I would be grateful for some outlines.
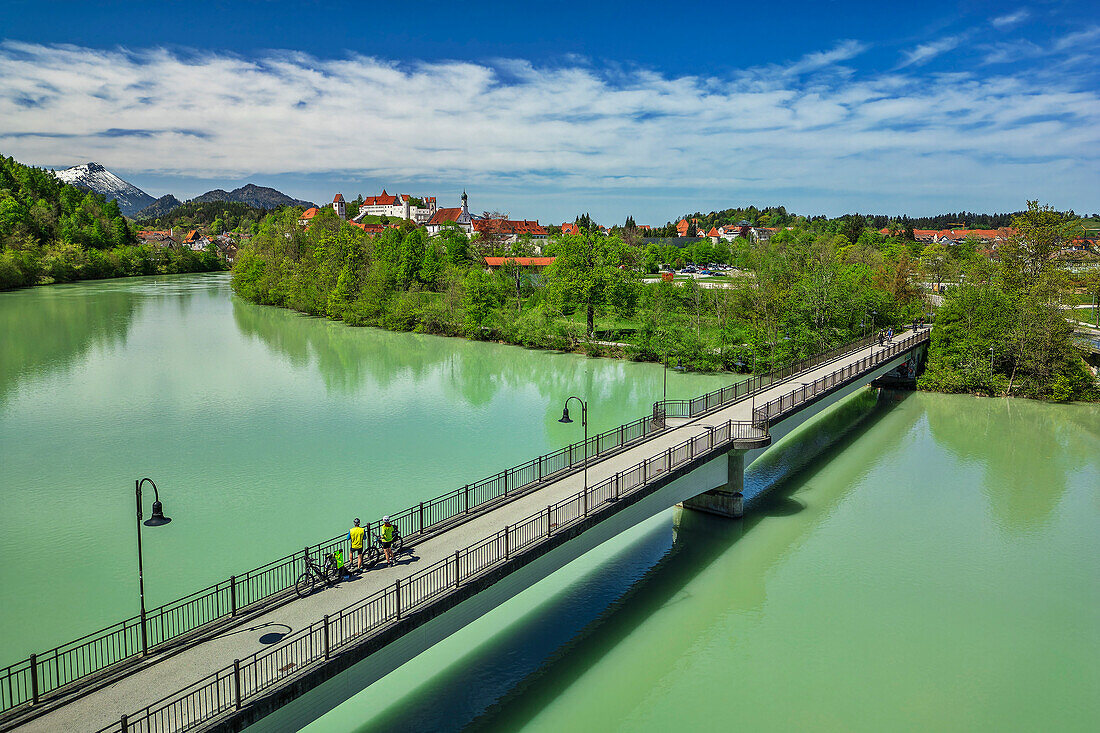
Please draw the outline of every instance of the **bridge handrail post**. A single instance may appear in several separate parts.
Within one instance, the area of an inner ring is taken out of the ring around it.
[[[237,605],[236,584],[235,575],[230,575],[230,594],[231,616],[237,616]]]
[[[510,553],[509,542],[509,526],[505,524],[504,531],[504,560],[508,562]]]
[[[619,446],[621,447],[625,445],[625,424],[620,424],[619,429]]]
[[[400,587],[401,585],[400,578],[395,579],[395,599],[396,619],[400,619],[401,615],[400,592]]]
[[[31,685],[32,705],[37,705],[39,701],[39,686],[37,666],[37,655],[33,652],[29,658]]]
[[[459,556],[460,550],[456,550],[454,558],[455,562],[455,588],[459,587],[460,577],[460,571]]]
[[[541,482],[543,479],[543,456],[539,456],[536,460],[538,467],[538,480]]]
[[[547,520],[546,525],[547,523],[547,538],[549,538],[551,534],[551,506],[547,506],[546,514]]]
[[[672,466],[672,447],[669,447],[667,450],[666,471],[671,472]]]
[[[504,495],[505,499],[508,495],[508,474],[507,470],[502,472],[503,479]]]
[[[614,491],[613,496],[613,500],[617,501],[619,499],[620,483],[620,479],[621,473],[616,473],[613,478],[613,487]]]
[[[469,496],[470,486],[468,483],[464,488],[464,513],[469,514]]]
[[[242,706],[241,684],[240,677],[240,659],[234,659],[233,666],[233,684],[235,709],[240,710]]]
[[[419,532],[424,532],[424,502],[419,502]]]
[[[325,614],[322,619],[323,625],[323,648],[324,658],[326,661],[330,659],[330,640],[329,619],[329,615]]]
[[[128,716],[124,713],[120,718],[120,733],[128,733]]]
[[[583,516],[586,517],[588,516],[588,488],[586,485],[581,493],[583,498],[582,502],[583,508]]]

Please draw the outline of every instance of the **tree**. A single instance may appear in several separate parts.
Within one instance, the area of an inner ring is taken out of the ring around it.
[[[587,334],[592,335],[595,329],[595,315],[597,310],[605,307],[628,308],[637,300],[631,293],[636,284],[631,273],[624,269],[628,264],[626,247],[618,237],[604,237],[589,230],[581,234],[564,237],[558,247],[555,260],[545,271],[546,286],[551,299],[564,309],[583,306],[586,314]]]

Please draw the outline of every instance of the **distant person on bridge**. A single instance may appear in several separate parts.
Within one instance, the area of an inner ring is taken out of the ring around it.
[[[388,563],[391,568],[394,564],[394,556],[392,548],[395,527],[390,522],[389,516],[385,516],[381,526],[380,535],[381,545]]]
[[[362,571],[364,548],[365,529],[360,526],[360,519],[355,517],[353,526],[349,531],[348,538],[350,541],[352,559],[356,559],[358,571]]]
[[[887,342],[892,342],[892,341],[894,334],[892,327],[890,327],[887,332],[886,337]]]

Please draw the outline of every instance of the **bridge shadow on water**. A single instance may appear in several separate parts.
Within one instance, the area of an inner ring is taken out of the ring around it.
[[[905,394],[883,392],[878,398],[870,391],[853,396],[784,439],[774,455],[766,454],[745,472],[746,518],[731,520],[688,510],[674,509],[672,523],[659,523],[593,570],[587,573],[431,679],[425,686],[362,725],[361,731],[390,730],[518,730],[638,628],[657,610],[676,605],[687,585],[761,522],[793,517],[807,508],[796,496],[825,464],[874,427]],[[760,578],[747,581],[761,585],[747,593],[751,606],[763,604],[764,592]],[[801,529],[792,529],[795,534],[780,551],[785,554],[802,542]],[[838,503],[848,492],[840,489],[828,502]]]

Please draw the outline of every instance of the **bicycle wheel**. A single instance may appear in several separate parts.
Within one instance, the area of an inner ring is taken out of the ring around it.
[[[399,531],[395,525],[393,540],[391,544],[391,548],[395,555],[399,553],[403,546],[403,539]]]
[[[326,560],[324,571],[324,574],[328,583],[333,584],[337,583],[340,580],[341,572],[336,563],[335,558],[330,555]]]
[[[363,564],[366,569],[372,567],[380,561],[381,554],[379,549],[376,545],[371,545],[366,547],[364,551]]]
[[[304,598],[313,592],[314,586],[316,581],[312,573],[306,571],[300,575],[295,586],[296,593],[300,598]]]

